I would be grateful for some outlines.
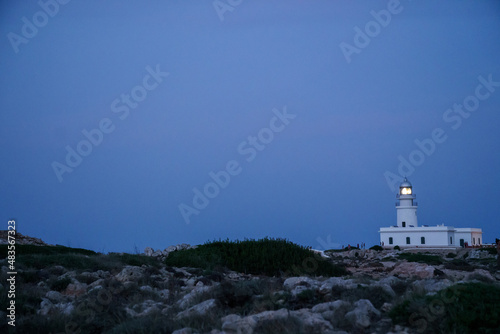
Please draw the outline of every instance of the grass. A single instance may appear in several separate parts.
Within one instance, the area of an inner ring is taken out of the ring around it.
[[[217,268],[225,268],[239,272],[249,274],[273,276],[295,276],[299,275],[324,276],[340,276],[348,274],[345,268],[332,264],[306,248],[284,239],[274,239],[266,238],[258,240],[230,241],[218,241],[208,242],[193,249],[177,251],[170,254],[165,261],[168,266],[200,268],[206,270],[213,270]]]
[[[398,255],[398,259],[403,259],[409,261],[407,262],[412,262],[425,263],[431,265],[439,265],[443,263],[443,261],[440,256],[418,253],[402,253]]]
[[[455,285],[441,291],[437,294],[432,296],[415,295],[394,307],[389,314],[395,324],[400,324],[414,328],[420,333],[497,333],[500,326],[500,287],[483,283],[468,283]]]
[[[47,246],[25,245],[21,245],[19,244],[15,246],[16,248],[16,254],[19,255],[37,254],[42,255],[59,254],[57,255],[72,253],[72,254],[93,255],[97,255],[97,253],[93,251],[85,249],[77,248],[73,248],[59,245],[53,246]],[[0,250],[1,254],[7,254],[7,249],[8,245],[0,245]]]

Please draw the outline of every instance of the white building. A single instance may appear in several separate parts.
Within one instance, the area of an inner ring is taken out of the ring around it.
[[[417,220],[417,206],[416,197],[413,192],[411,183],[405,178],[401,184],[397,196],[398,202],[396,203],[397,221],[397,225],[389,227],[384,227],[379,230],[381,244],[386,248],[391,248],[397,245],[401,247],[418,247],[422,248],[435,247],[444,247],[448,248],[452,247],[477,246],[482,245],[482,230],[479,228],[458,228],[443,225],[431,226],[425,225],[419,226]]]

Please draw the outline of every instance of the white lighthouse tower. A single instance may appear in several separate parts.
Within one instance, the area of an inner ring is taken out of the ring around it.
[[[405,177],[399,188],[399,192],[397,195],[398,203],[396,203],[397,217],[397,227],[418,227],[417,218],[417,204],[415,201],[416,197],[412,190],[412,186],[410,182]]]
[[[443,224],[432,226],[426,225],[418,226],[417,219],[417,208],[416,197],[413,192],[411,183],[405,177],[399,188],[396,205],[397,217],[397,225],[380,228],[380,244],[386,248],[389,248],[397,246],[401,248],[441,248],[450,249],[462,247],[480,247],[482,244],[482,229],[478,228],[456,228],[452,226],[446,226]]]

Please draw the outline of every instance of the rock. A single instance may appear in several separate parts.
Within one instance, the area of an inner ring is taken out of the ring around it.
[[[397,275],[400,277],[405,277],[409,278],[416,277],[421,279],[430,278],[434,277],[434,272],[435,268],[432,266],[426,264],[413,262],[401,262],[393,269],[390,275]]]
[[[143,292],[148,292],[152,293],[154,291],[152,287],[150,286],[146,286],[148,285],[139,287],[139,291],[140,290]]]
[[[170,246],[168,247],[164,250],[168,253],[178,250],[176,248],[176,246]]]
[[[447,279],[427,279],[425,280],[417,280],[413,282],[414,289],[418,291],[419,290],[420,290],[425,293],[428,294],[428,293],[433,294],[448,287],[452,285],[451,281]]]
[[[393,307],[393,304],[392,303],[388,303],[386,302],[382,305],[381,310],[381,311],[386,312],[386,313],[390,311]]]
[[[287,279],[286,279],[283,284],[284,288],[290,291],[294,289],[295,287],[299,285],[307,287],[319,287],[320,283],[308,277],[291,277]]]
[[[195,285],[196,279],[194,278],[190,278],[190,279],[186,281],[186,285],[189,287],[193,287]]]
[[[144,254],[147,256],[152,256],[152,255],[154,252],[154,250],[150,247],[146,247],[144,251]]]
[[[318,304],[314,306],[311,310],[312,312],[320,314],[324,319],[329,321],[335,327],[340,327],[345,315],[351,307],[351,303],[341,300],[336,300],[336,301]]]
[[[193,306],[177,314],[176,319],[180,319],[196,315],[201,316],[206,316],[207,313],[213,310],[217,307],[217,303],[215,299],[210,299],[203,302]]]
[[[128,316],[134,318],[138,316],[138,313],[132,309],[128,307],[125,307],[125,312],[127,315]]]
[[[37,314],[45,316],[47,315],[51,312],[54,307],[54,305],[50,300],[46,298],[42,298],[42,300],[40,304],[40,308],[41,309],[37,310]]]
[[[209,291],[213,288],[208,286],[204,286],[202,287],[194,287],[193,290],[185,295],[179,300],[177,301],[177,305],[182,309],[184,309],[190,305],[196,297],[205,292]]]
[[[375,317],[380,317],[380,312],[372,304],[369,300],[361,299],[354,303],[355,309],[347,313],[345,316],[346,319],[351,322],[352,325],[358,328],[368,328],[371,324],[371,319]]]
[[[116,275],[116,279],[121,282],[136,281],[137,281],[143,277],[144,270],[142,267],[132,266],[126,266],[120,273]]]
[[[75,297],[83,295],[87,292],[87,285],[79,282],[75,282],[77,283],[70,283],[66,288],[64,292],[64,295],[69,296],[75,296]]]
[[[239,315],[233,314],[229,315],[221,319],[222,323],[222,329],[224,333],[231,334],[253,334],[254,329],[257,325],[257,318],[254,316],[248,316],[242,319]]]
[[[319,332],[323,333],[328,330],[333,330],[333,327],[331,323],[323,318],[320,314],[310,312],[310,310],[306,309],[299,310],[290,312],[292,315],[300,320],[305,331],[305,332],[310,333],[315,332]]]
[[[170,292],[168,289],[161,289],[163,290],[158,290],[157,293],[161,298],[161,299],[165,300],[169,298]]]
[[[332,277],[322,282],[320,287],[319,288],[319,292],[322,294],[326,294],[331,292],[333,287],[338,287],[342,289],[352,289],[357,287],[357,283],[356,285],[352,280],[348,279],[344,279],[339,277]]]
[[[492,276],[490,272],[486,270],[482,269],[475,269],[474,271],[467,274],[465,280],[469,281],[476,280],[489,283],[497,281],[496,280],[496,278]]]
[[[473,249],[475,250],[471,250],[468,254],[468,258],[471,259],[476,259],[491,258],[495,258],[495,255],[491,254],[487,251],[485,251],[478,249]]]
[[[53,306],[59,310],[59,312],[60,312],[65,315],[69,315],[73,312],[74,308],[74,305],[70,302],[66,302],[68,303],[59,303]]]
[[[52,302],[59,302],[64,300],[64,297],[60,292],[56,291],[48,291],[45,296],[47,298]]]

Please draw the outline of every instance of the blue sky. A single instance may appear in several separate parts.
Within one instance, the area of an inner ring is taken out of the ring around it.
[[[0,149],[1,222],[15,217],[19,232],[54,243],[103,251],[131,251],[149,246],[157,249],[180,243],[199,244],[211,239],[281,237],[319,249],[364,242],[369,246],[379,243],[378,227],[395,225],[395,192],[385,176],[409,176],[419,203],[419,224],[482,228],[485,243],[500,236],[498,215],[500,120],[500,4],[496,1],[235,1],[41,1],[44,6],[35,1],[3,1],[0,7]],[[194,205],[195,188],[203,193],[206,185],[210,196]],[[398,170],[401,158],[413,167],[404,169]],[[210,172],[219,174],[219,186],[211,179]],[[68,148],[81,158],[73,157],[67,162]],[[426,143],[423,150],[414,141]]]

